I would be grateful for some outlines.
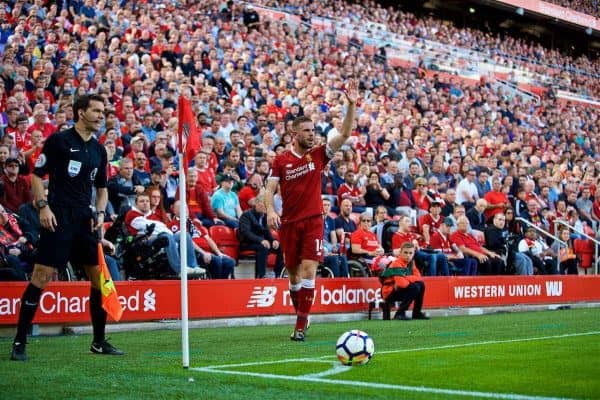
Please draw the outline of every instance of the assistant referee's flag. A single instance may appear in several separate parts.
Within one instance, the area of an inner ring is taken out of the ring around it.
[[[98,262],[100,270],[100,277],[102,300],[102,306],[109,316],[116,321],[120,320],[123,313],[123,309],[119,300],[117,292],[105,260],[102,244],[99,241],[98,246]]]

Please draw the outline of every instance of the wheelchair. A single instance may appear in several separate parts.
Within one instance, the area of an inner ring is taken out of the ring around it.
[[[369,277],[378,276],[378,273],[371,266],[369,261],[375,261],[373,260],[367,260],[355,255],[348,254],[348,265],[351,278],[352,277]],[[392,236],[398,229],[399,224],[398,221],[393,220],[384,222],[382,234],[382,246],[386,256],[392,253]]]
[[[363,261],[359,259],[348,259],[348,265],[351,278],[352,277],[368,277],[372,276],[371,270],[368,264]]]
[[[163,237],[151,238],[155,226],[153,224],[149,225],[144,233],[134,236],[129,233],[123,221],[117,220],[106,232],[105,237],[113,243],[116,249],[115,256],[124,270],[127,280],[134,280],[169,279],[177,279],[168,262],[165,249],[168,245],[168,239]]]

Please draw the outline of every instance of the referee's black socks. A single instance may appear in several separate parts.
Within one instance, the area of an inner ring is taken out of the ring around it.
[[[90,311],[93,328],[93,333],[94,337],[93,342],[95,343],[99,343],[105,340],[105,329],[107,317],[107,313],[102,306],[101,290],[92,287],[90,291]]]
[[[31,283],[30,282],[22,296],[17,331],[14,341],[16,343],[26,343],[27,334],[38,307],[39,301],[43,290],[39,288]]]

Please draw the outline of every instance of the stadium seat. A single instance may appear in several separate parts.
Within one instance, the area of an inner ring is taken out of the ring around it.
[[[235,230],[224,225],[214,225],[209,228],[209,233],[211,237],[215,242],[221,251],[225,254],[231,257],[235,260],[237,265],[239,258],[239,242]]]
[[[585,269],[587,274],[589,269],[593,266],[594,254],[594,244],[591,240],[583,239],[575,239],[573,242],[574,252],[579,256],[580,262],[580,267]]]
[[[240,258],[241,259],[254,260],[256,256],[256,251],[252,250],[244,250],[238,249],[238,262]],[[267,258],[267,268],[274,269],[276,262],[276,254],[269,254]],[[279,240],[279,233],[275,230],[271,230],[271,234],[275,240]],[[237,228],[235,232],[237,239]],[[239,249],[239,243],[238,246]]]

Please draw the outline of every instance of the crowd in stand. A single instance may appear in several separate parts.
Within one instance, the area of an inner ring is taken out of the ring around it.
[[[323,3],[319,2],[296,1],[285,6],[286,10],[303,15],[317,15],[345,22],[353,29],[365,29],[365,21],[373,22],[385,26],[389,32],[393,32],[415,41],[429,40],[480,52],[495,64],[539,74],[544,77],[545,84],[551,84],[562,89],[598,98],[600,91],[599,81],[600,71],[598,61],[582,56],[575,58],[562,54],[559,50],[546,48],[539,44],[514,36],[503,36],[468,28],[458,28],[448,21],[443,21],[433,17],[419,18],[413,14],[393,8],[384,9],[373,1],[350,4],[342,0]],[[267,0],[264,4],[276,7],[278,2]]]
[[[548,2],[556,4],[569,9],[593,16],[598,17],[600,16],[598,6],[598,0],[547,0]]]
[[[189,215],[197,229],[193,240],[199,264],[209,267],[211,257],[228,267],[212,276],[225,278],[231,276],[230,261],[210,239],[207,228],[220,224],[238,230],[243,213],[261,213],[255,199],[260,194],[274,157],[292,143],[291,121],[301,115],[309,116],[315,123],[319,145],[340,130],[344,113],[343,86],[346,76],[359,76],[361,96],[354,136],[333,158],[323,178],[322,193],[338,216],[331,229],[331,252],[351,251],[366,255],[371,264],[382,255],[381,225],[395,219],[418,245],[417,254],[429,268],[427,273],[512,273],[514,264],[518,273],[556,273],[544,259],[561,258],[561,246],[550,254],[547,242],[525,237],[539,259],[515,261],[494,244],[494,227],[518,236],[530,235],[514,218],[523,217],[539,228],[554,233],[554,219],[566,220],[578,230],[569,232],[568,240],[577,239],[578,231],[596,235],[600,218],[600,151],[597,110],[574,103],[562,103],[549,96],[536,103],[496,90],[484,80],[476,85],[428,76],[422,69],[393,69],[351,44],[342,45],[303,28],[296,29],[284,23],[261,21],[254,8],[232,2],[208,1],[187,4],[165,3],[66,1],[62,6],[42,1],[6,1],[0,34],[0,102],[2,133],[0,145],[0,203],[5,211],[0,219],[6,265],[28,268],[38,235],[28,177],[40,154],[45,138],[73,124],[72,98],[83,93],[98,93],[106,99],[106,121],[97,138],[105,147],[110,158],[108,215],[114,221],[132,211],[145,216],[137,202],[149,200],[153,220],[171,227],[180,185],[186,185]],[[565,67],[574,66],[596,74],[598,60],[572,59],[557,52],[515,39],[495,37],[366,3],[290,1],[301,15],[315,14],[348,21],[368,20],[383,23],[392,31],[497,53],[523,54]],[[176,103],[181,95],[191,99],[203,145],[187,171],[186,183],[178,180]],[[561,70],[561,76],[597,95],[597,79]],[[367,235],[354,235],[349,247],[344,239],[366,221],[373,223],[379,244]],[[332,261],[343,276],[348,267],[338,259]],[[189,262],[193,273],[200,268]],[[563,269],[578,272],[570,264]],[[261,238],[272,245],[274,238]],[[361,242],[369,248],[361,253]],[[432,249],[432,241],[442,247]]]

